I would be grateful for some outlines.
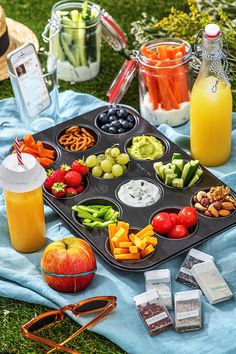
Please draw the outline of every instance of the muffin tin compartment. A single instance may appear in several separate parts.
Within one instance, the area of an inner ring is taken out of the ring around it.
[[[130,158],[140,162],[153,162],[161,160],[167,154],[169,150],[169,145],[167,141],[159,136],[158,134],[148,134],[142,133],[144,134],[135,135],[131,137],[126,141],[125,146],[124,148],[126,153],[129,154]],[[153,137],[157,139],[163,146],[164,147],[164,151],[162,155],[157,157],[153,159],[138,158],[133,156],[128,150],[132,145],[133,138],[138,137],[143,137],[141,136],[148,137]]]
[[[111,205],[115,205],[121,213],[120,219],[132,225],[136,225],[138,229],[144,228],[150,221],[152,216],[161,210],[169,210],[189,205],[192,197],[200,190],[209,189],[209,186],[224,185],[224,183],[202,166],[203,178],[195,185],[190,188],[171,188],[158,181],[153,166],[154,161],[137,160],[132,158],[126,173],[120,177],[108,180],[100,178],[94,178],[88,174],[89,188],[81,195],[67,199],[57,199],[44,190],[44,201],[57,212],[73,230],[74,234],[87,240],[98,254],[108,263],[118,269],[126,271],[143,271],[154,268],[173,257],[194,247],[223,231],[235,225],[235,215],[234,211],[229,217],[215,219],[198,214],[198,225],[192,234],[180,240],[167,238],[157,235],[158,243],[152,255],[139,262],[118,261],[109,253],[106,245],[108,234],[107,229],[98,229],[82,226],[71,208],[75,205],[80,204],[99,203]],[[134,128],[126,133],[114,135],[103,132],[97,125],[96,119],[100,113],[107,111],[111,107],[107,105],[71,119],[56,126],[35,134],[35,139],[54,144],[57,148],[59,157],[56,162],[54,168],[58,168],[64,163],[71,165],[74,160],[84,157],[85,159],[92,154],[96,155],[115,144],[119,144],[119,148],[123,152],[127,143],[132,137],[140,135],[150,135],[155,136],[166,143],[166,151],[164,156],[157,160],[166,163],[170,161],[174,152],[181,154],[183,160],[190,161],[190,156],[167,138],[138,114],[130,108],[125,109],[135,117],[136,124]],[[143,208],[135,208],[122,203],[117,197],[117,188],[131,179],[145,179],[160,187],[162,194],[161,198],[154,204]],[[71,153],[59,145],[57,139],[61,132],[74,125],[83,126],[96,133],[97,144],[91,149],[75,153]],[[235,191],[231,191],[233,196]]]
[[[56,138],[57,144],[59,147],[67,152],[74,153],[82,153],[89,150],[93,149],[95,147],[99,140],[99,135],[97,131],[86,125],[82,125],[78,124],[70,125],[68,127],[64,128],[58,133]],[[93,145],[89,147],[84,149],[80,149],[81,145],[79,140],[79,136],[87,131],[89,135],[93,137],[94,141]],[[76,129],[74,128],[79,127],[79,132],[74,131],[73,133],[73,128]],[[77,144],[78,148],[76,150],[76,146]],[[85,131],[82,130],[85,129]]]
[[[165,234],[162,235],[158,233],[156,233],[158,238],[160,237],[172,242],[176,242],[183,241],[191,237],[194,237],[194,235],[197,231],[198,229],[199,221],[197,221],[196,225],[193,226],[188,228],[188,230],[189,234],[186,236],[182,238],[171,238],[169,237]],[[175,207],[171,207],[173,208],[167,208],[159,210],[156,211],[150,218],[149,222],[151,225],[152,220],[156,214],[162,212],[173,213],[178,214],[181,208]]]

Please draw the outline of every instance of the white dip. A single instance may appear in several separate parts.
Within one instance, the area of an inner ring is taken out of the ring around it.
[[[158,108],[159,109],[153,110],[152,106],[152,102],[150,100],[148,92],[144,97],[143,101],[140,101],[140,107],[141,115],[148,121],[152,124],[157,125],[161,125],[159,124],[165,123],[173,127],[181,125],[185,123],[189,120],[189,102],[186,102],[180,103],[180,109],[173,109],[168,111],[161,109],[160,104]]]
[[[95,61],[97,62],[90,63],[88,67],[86,66],[75,67],[70,63],[67,61],[61,62],[63,61],[57,60],[57,61],[58,78],[64,81],[80,82],[87,81],[95,77],[99,72],[100,65],[100,61]]]
[[[158,186],[153,183],[141,179],[139,180],[131,180],[128,182],[123,184],[119,189],[117,195],[118,193],[118,198],[125,204],[135,207],[143,207],[151,205],[155,203],[160,199],[161,195],[161,190]]]

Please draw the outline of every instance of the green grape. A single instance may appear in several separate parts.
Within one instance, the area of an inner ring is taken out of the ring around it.
[[[104,172],[110,172],[112,169],[112,165],[111,161],[108,160],[108,159],[104,159],[106,160],[101,161],[101,167]]]
[[[116,164],[112,166],[112,174],[116,177],[122,176],[123,174],[123,167],[121,165],[117,164]]]
[[[97,157],[99,161],[101,161],[105,159],[106,158],[105,154],[99,154]]]
[[[92,169],[92,175],[96,177],[101,177],[103,172],[100,166],[94,166]]]
[[[122,165],[123,171],[124,174],[127,170],[127,166],[126,165]]]
[[[104,173],[103,178],[106,179],[110,179],[114,178],[113,174],[109,172],[105,172],[107,173]]]
[[[105,151],[105,155],[109,155],[111,151],[111,148],[107,148]]]
[[[91,155],[87,157],[85,162],[87,166],[87,167],[91,168],[99,164],[99,162],[96,156],[97,155]]]
[[[113,167],[114,163],[115,165],[115,161],[111,156],[107,156],[106,159],[110,161]]]
[[[110,155],[114,158],[118,157],[120,154],[120,149],[116,147],[112,148],[111,147]]]
[[[129,161],[129,155],[125,153],[121,153],[118,157],[117,155],[116,162],[121,165],[126,165]]]

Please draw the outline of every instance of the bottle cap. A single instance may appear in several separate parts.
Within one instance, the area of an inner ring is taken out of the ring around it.
[[[221,34],[220,27],[216,24],[209,24],[205,26],[205,36],[209,38],[213,38],[217,37]]]
[[[19,165],[16,154],[12,154],[7,156],[0,167],[0,187],[4,190],[10,191],[11,192],[22,193],[31,191],[41,186],[44,182],[46,178],[46,172],[44,169],[32,155],[25,153],[21,153],[23,165]]]

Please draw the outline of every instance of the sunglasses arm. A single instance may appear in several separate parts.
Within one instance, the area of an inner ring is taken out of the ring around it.
[[[74,333],[69,337],[58,345],[63,345],[78,335],[85,330],[90,328],[91,327],[102,318],[108,314],[110,312],[116,307],[116,303],[112,303],[106,308],[105,308],[103,312],[102,312],[92,320],[85,325],[83,326]],[[55,347],[47,352],[47,354],[54,352],[56,349]]]

